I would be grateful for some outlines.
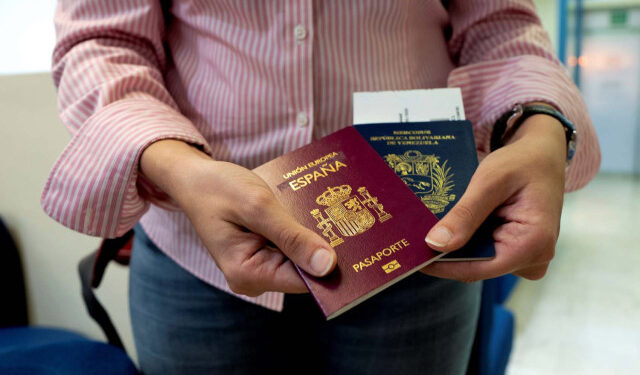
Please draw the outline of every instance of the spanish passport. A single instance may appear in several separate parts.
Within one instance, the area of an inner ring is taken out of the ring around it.
[[[299,268],[298,271],[326,317],[330,320],[386,288],[417,271],[443,255],[428,248],[425,242],[425,236],[438,219],[409,187],[388,165],[359,133],[354,127],[350,126],[262,165],[252,170],[267,182],[280,202],[298,221],[324,238],[337,251],[337,266],[330,275],[320,278],[308,274]]]
[[[359,124],[354,126],[403,182],[417,195],[422,203],[440,219],[455,205],[466,189],[478,165],[477,153],[471,124],[468,120],[447,121],[411,122],[367,124]],[[496,254],[492,234],[499,223],[496,218],[491,217],[485,221],[466,245],[462,248],[444,256],[438,261],[459,261],[492,259]]]

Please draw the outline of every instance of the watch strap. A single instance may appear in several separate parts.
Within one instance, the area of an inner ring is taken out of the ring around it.
[[[575,153],[577,140],[577,133],[574,125],[561,113],[553,108],[545,105],[538,105],[534,104],[528,105],[524,105],[516,104],[511,111],[507,112],[496,121],[492,134],[490,144],[491,151],[504,146],[504,139],[515,133],[519,126],[529,117],[538,114],[544,114],[555,118],[561,123],[565,131],[565,135],[567,144],[567,165],[571,161]]]

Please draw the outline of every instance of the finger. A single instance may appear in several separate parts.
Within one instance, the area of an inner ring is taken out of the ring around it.
[[[236,293],[251,296],[257,296],[267,291],[276,291],[288,293],[306,293],[308,290],[292,264],[280,250],[271,245],[267,239],[260,235],[232,223],[227,223],[218,227],[216,232],[218,241],[210,242],[216,245],[219,251],[215,252],[216,256],[214,260],[223,273],[231,290]]]
[[[493,261],[472,261],[468,262],[436,262],[422,269],[421,272],[428,275],[439,278],[455,280],[467,283],[493,278],[512,273],[517,276],[530,280],[538,280],[544,277],[548,271],[549,263],[543,263],[515,271],[511,269],[508,265],[501,265],[497,263],[491,264]]]
[[[281,251],[267,246],[258,250],[254,254],[239,265],[238,270],[239,277],[228,278],[229,287],[236,293],[252,296],[256,296],[268,291],[276,291],[288,293],[307,293],[308,289],[297,272],[292,262],[284,256]]]
[[[481,165],[472,178],[464,194],[456,204],[429,232],[425,240],[434,250],[447,252],[458,249],[468,242],[471,237],[493,210],[508,199],[513,190],[508,186],[505,170],[499,162]]]
[[[281,291],[286,293],[297,294],[309,293],[309,290],[304,282],[296,270],[294,265],[290,260],[286,260],[279,268],[273,279],[274,281],[273,286],[268,290]]]
[[[530,280],[539,280],[543,278],[546,274],[549,266],[549,262],[525,268],[513,273],[514,275]]]
[[[423,269],[423,272],[432,276],[466,282],[488,279],[511,273],[528,279],[535,280],[543,277],[550,262],[553,257],[555,241],[551,230],[546,230],[541,226],[523,225],[515,221],[498,227],[493,234],[496,255],[494,259],[486,261],[456,262],[438,262]]]
[[[452,262],[436,262],[422,269],[421,272],[434,277],[455,280],[468,283],[496,277],[510,273],[509,268],[492,260],[487,261],[474,261]]]
[[[244,225],[253,232],[258,233],[270,240],[292,261],[305,271],[314,276],[324,276],[331,272],[337,263],[337,257],[334,251],[327,242],[314,232],[298,223],[292,216],[288,214],[272,195],[265,194],[257,197],[252,197],[253,201],[248,202],[242,220]]]
[[[521,263],[521,259],[510,250],[507,244],[495,242],[496,255],[494,259],[478,261],[442,262],[435,262],[421,270],[424,273],[435,277],[460,281],[465,282],[473,282],[496,277],[511,273],[520,268]]]

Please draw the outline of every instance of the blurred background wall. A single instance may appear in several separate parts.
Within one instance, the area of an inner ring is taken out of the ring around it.
[[[84,307],[76,267],[79,260],[98,246],[100,240],[68,230],[45,215],[40,206],[40,195],[50,168],[71,138],[58,118],[56,106],[56,93],[49,70],[55,36],[53,24],[55,0],[0,0],[0,215],[17,241],[21,253],[26,282],[28,305],[31,324],[67,328],[103,340],[103,336],[97,325],[91,320]],[[120,332],[129,353],[134,354],[133,343],[128,314],[128,270],[116,265],[110,265],[97,294],[108,310]]]
[[[640,100],[640,5],[638,1],[599,1],[585,1],[582,8],[576,12],[576,2],[570,2],[567,17],[567,38],[566,61],[583,94],[598,134],[602,150],[602,160],[601,171],[607,173],[640,174],[640,113],[638,107]],[[575,19],[581,15],[581,26]]]

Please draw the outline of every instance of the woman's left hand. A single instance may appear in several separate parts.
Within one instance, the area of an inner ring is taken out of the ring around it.
[[[555,245],[558,238],[563,199],[566,152],[566,140],[563,127],[557,119],[547,115],[539,114],[527,118],[506,145],[489,154],[480,164],[462,198],[441,221],[430,230],[426,240],[430,247],[438,251],[449,252],[460,248],[466,243],[484,220],[492,213],[504,222],[493,232],[496,254],[494,259],[487,261],[449,262],[436,262],[421,271],[432,276],[469,282],[487,279],[510,273],[529,279],[539,279],[544,276],[555,252]]]

